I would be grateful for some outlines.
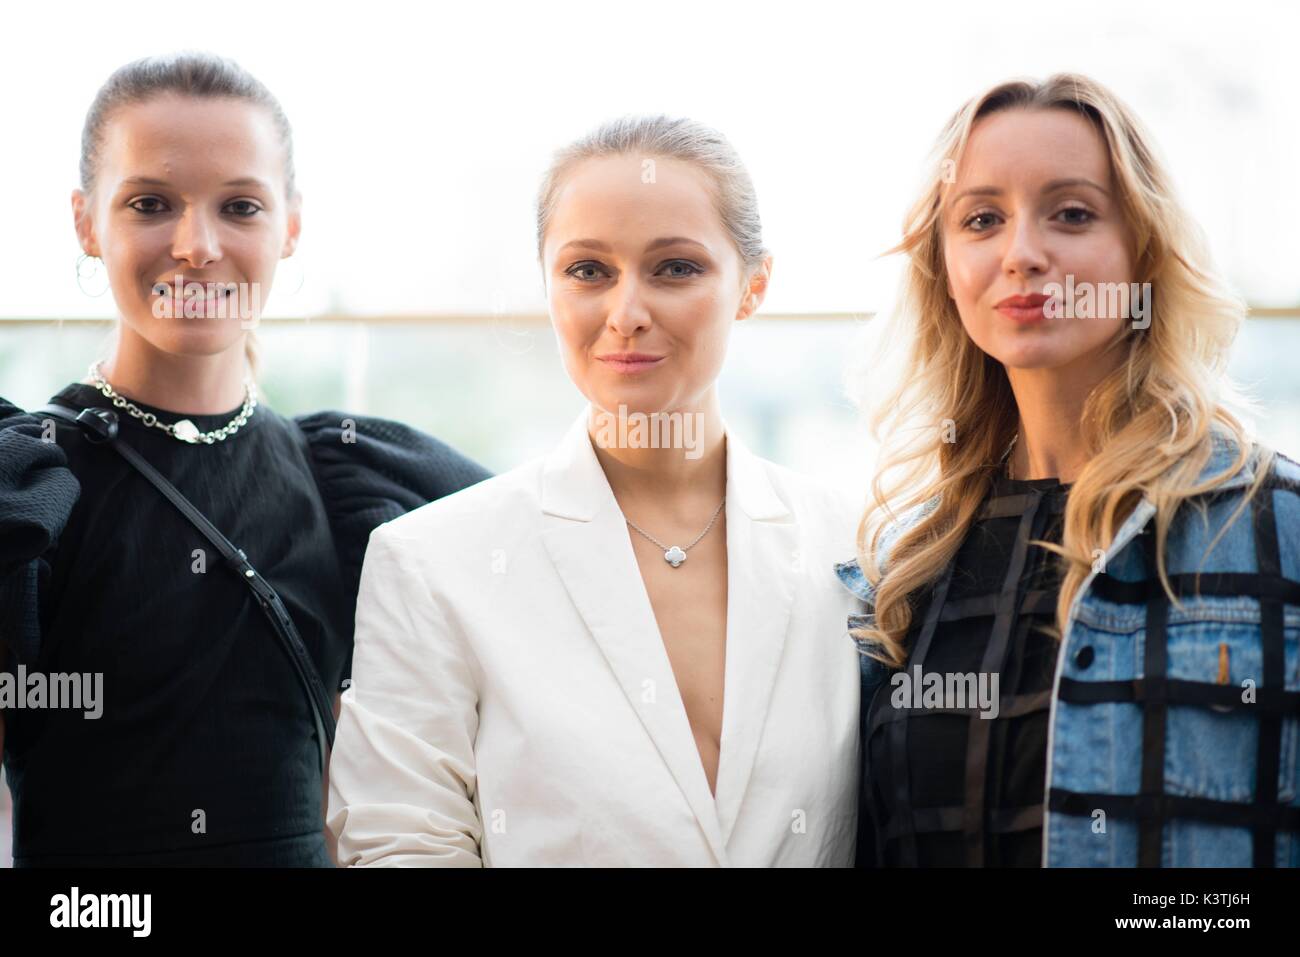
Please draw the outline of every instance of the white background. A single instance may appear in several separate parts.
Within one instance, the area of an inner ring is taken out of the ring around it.
[[[112,299],[89,299],[76,288],[69,193],[76,184],[81,121],[96,90],[114,68],[136,57],[189,47],[235,57],[278,95],[295,128],[299,179],[305,198],[305,233],[296,262],[285,266],[267,315],[540,312],[544,307],[534,252],[533,197],[551,151],[605,118],[627,112],[681,113],[718,127],[734,142],[754,174],[775,269],[767,313],[862,312],[878,310],[894,289],[893,264],[875,258],[893,243],[930,144],[951,112],[986,86],[1014,75],[1081,70],[1112,86],[1149,125],[1229,275],[1255,305],[1300,305],[1300,195],[1295,186],[1300,164],[1300,5],[1293,3],[935,3],[713,2],[485,3],[288,3],[235,1],[196,5],[149,2],[6,4],[0,16],[1,179],[5,190],[0,233],[0,317],[108,316]]]

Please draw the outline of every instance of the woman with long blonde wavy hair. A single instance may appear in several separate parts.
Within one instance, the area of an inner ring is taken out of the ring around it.
[[[1300,702],[1300,466],[1254,443],[1233,409],[1244,405],[1225,377],[1225,361],[1246,309],[1217,277],[1201,240],[1139,120],[1111,91],[1081,75],[1056,75],[1043,82],[1005,82],[967,102],[949,121],[936,145],[932,180],[907,215],[899,251],[908,256],[904,286],[887,341],[901,352],[899,384],[874,417],[882,445],[872,504],[858,529],[858,557],[837,567],[841,580],[867,604],[850,622],[863,675],[863,775],[859,862],[899,865],[1300,865],[1296,718]]]

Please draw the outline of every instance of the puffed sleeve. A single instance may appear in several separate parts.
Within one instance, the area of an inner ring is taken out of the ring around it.
[[[348,595],[356,597],[369,535],[378,526],[422,505],[461,490],[491,476],[489,471],[443,442],[419,430],[391,420],[330,410],[295,417],[295,421],[306,437],[316,480],[326,507]],[[350,680],[350,663],[341,673],[344,686]]]
[[[0,398],[0,645],[5,645],[20,663],[33,660],[39,648],[40,632],[37,596],[50,570],[43,556],[57,541],[80,494],[80,485],[67,466],[66,456],[39,420]],[[4,648],[0,646],[0,664],[5,659]]]
[[[399,538],[390,527],[376,529],[365,557],[356,620],[353,684],[344,692],[336,740],[330,763],[327,824],[338,840],[338,859],[343,866],[480,866],[481,825],[474,804],[476,777],[473,746],[478,727],[478,690],[467,649],[441,613],[420,569],[424,543]]]

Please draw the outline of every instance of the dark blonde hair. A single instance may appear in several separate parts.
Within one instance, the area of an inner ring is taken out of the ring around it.
[[[1177,200],[1171,180],[1135,114],[1100,83],[1076,74],[1057,74],[1040,83],[1015,81],[1000,84],[964,104],[948,122],[936,143],[932,176],[905,219],[903,240],[893,251],[907,254],[903,296],[894,315],[891,339],[902,352],[899,384],[874,415],[875,431],[884,438],[870,507],[858,528],[858,562],[876,587],[873,626],[853,632],[872,645],[871,656],[893,666],[903,665],[914,603],[958,552],[1018,426],[1018,410],[1004,366],[969,339],[950,294],[943,252],[942,217],[947,190],[978,119],[1007,109],[1064,110],[1084,118],[1097,132],[1106,148],[1135,254],[1135,280],[1150,283],[1155,291],[1148,329],[1121,326],[1111,347],[1122,350],[1126,360],[1096,386],[1085,402],[1081,425],[1090,458],[1069,494],[1061,546],[1047,546],[1065,559],[1056,615],[1057,638],[1098,554],[1106,551],[1122,523],[1144,496],[1154,502],[1158,577],[1176,605],[1164,565],[1164,546],[1173,516],[1181,505],[1227,480],[1246,464],[1253,445],[1229,407],[1245,405],[1225,374],[1228,351],[1247,310],[1214,272],[1202,235]],[[1236,444],[1236,461],[1223,473],[1198,482],[1218,433]],[[904,511],[924,515],[893,540],[883,563],[878,561],[887,534]],[[1269,454],[1264,449],[1252,495],[1267,472]],[[939,424],[950,423],[958,441],[947,440]]]
[[[746,270],[751,270],[766,257],[755,189],[747,169],[731,144],[720,132],[693,120],[662,115],[631,115],[608,121],[556,153],[542,183],[537,202],[537,245],[539,259],[559,190],[570,171],[584,160],[600,156],[631,155],[648,158],[667,157],[691,164],[707,173],[714,185],[714,203],[721,221],[731,238]]]

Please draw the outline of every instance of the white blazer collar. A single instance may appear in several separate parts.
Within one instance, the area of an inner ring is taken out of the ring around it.
[[[591,442],[588,430],[589,413],[585,406],[555,450],[547,457],[542,475],[541,503],[544,513],[581,521],[590,521],[602,508],[617,504]],[[723,427],[726,443],[727,498],[736,503],[751,519],[763,521],[788,519],[792,513],[774,489],[762,460],[753,454],[723,420]]]
[[[585,409],[543,468],[541,498],[543,512],[551,517],[543,532],[543,543],[566,589],[622,689],[681,790],[719,864],[727,864],[726,844],[739,816],[764,729],[784,647],[801,570],[797,519],[776,491],[764,464],[727,430],[727,521],[728,585],[724,706],[716,801],[710,792],[684,707],[632,547],[629,530],[590,441]]]

